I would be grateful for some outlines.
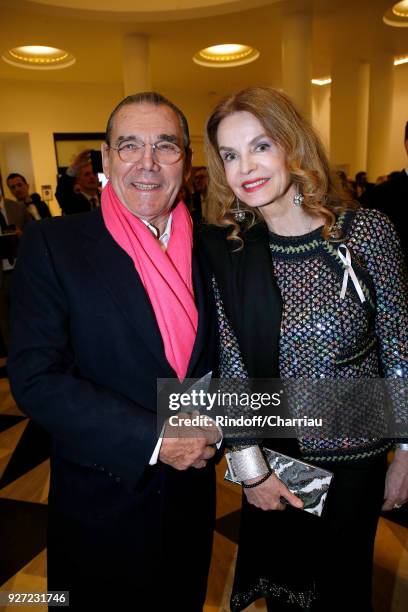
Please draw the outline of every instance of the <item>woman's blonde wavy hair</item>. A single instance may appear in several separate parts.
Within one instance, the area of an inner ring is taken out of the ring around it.
[[[348,209],[359,207],[331,173],[328,159],[321,141],[311,126],[298,111],[287,95],[273,88],[259,87],[250,87],[230,96],[219,103],[207,121],[204,140],[208,163],[209,178],[207,222],[222,226],[234,226],[227,239],[238,240],[242,246],[242,238],[238,235],[241,229],[230,210],[235,207],[236,199],[226,180],[223,162],[218,150],[217,134],[218,126],[223,119],[236,112],[245,111],[250,113],[259,120],[266,132],[286,154],[287,166],[294,184],[304,196],[304,208],[313,216],[323,216],[324,220],[323,237],[328,238],[338,214]],[[257,209],[249,209],[244,203],[240,203],[241,208],[246,211],[246,228],[254,225],[261,216]]]

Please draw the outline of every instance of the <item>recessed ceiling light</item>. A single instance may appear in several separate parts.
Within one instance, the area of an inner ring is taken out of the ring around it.
[[[408,27],[408,0],[403,0],[396,3],[392,8],[388,9],[383,17],[383,21],[388,25],[395,27]]]
[[[23,68],[39,70],[46,70],[61,69],[70,66],[75,63],[75,57],[67,51],[52,47],[40,45],[27,45],[13,48],[6,51],[2,54],[2,59],[9,64]]]
[[[311,82],[312,84],[320,86],[324,86],[332,83],[332,80],[330,76],[326,77],[323,77],[315,79],[312,79]]]
[[[257,50],[249,46],[240,44],[221,44],[219,45],[211,46],[201,50],[193,56],[193,61],[198,64],[203,66],[220,68],[221,67],[227,67],[244,65],[256,60],[260,54]]]
[[[392,11],[394,14],[400,17],[408,18],[408,0],[402,0],[393,6]]]
[[[404,55],[406,56],[399,56],[394,58],[394,66],[398,66],[399,65],[408,63],[408,55]]]

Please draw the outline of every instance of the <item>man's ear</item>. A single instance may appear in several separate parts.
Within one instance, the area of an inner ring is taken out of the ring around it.
[[[191,149],[189,148],[186,152],[183,175],[184,179],[184,180],[187,184],[187,182],[191,175],[192,167],[192,157],[193,153]]]
[[[110,174],[109,151],[109,147],[106,143],[102,143],[101,148],[102,161],[103,171],[106,178],[109,179]]]
[[[408,156],[408,139],[406,140],[405,141],[405,146],[407,154]]]

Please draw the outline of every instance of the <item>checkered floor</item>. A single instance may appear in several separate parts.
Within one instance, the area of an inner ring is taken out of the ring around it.
[[[11,396],[4,366],[6,360],[0,360],[0,591],[46,592],[46,574],[45,537],[47,514],[47,500],[49,481],[49,441],[47,435],[19,411]],[[407,612],[408,605],[408,507],[403,511],[381,519],[376,542],[374,594],[375,612]],[[217,522],[207,600],[204,612],[229,612],[228,603],[232,580],[239,520],[240,493],[237,487],[223,481],[224,463],[218,468],[218,491]],[[263,602],[257,602],[246,610],[253,612],[262,612],[266,610]],[[37,612],[46,612],[46,607],[36,606]],[[0,610],[15,610],[11,606]]]

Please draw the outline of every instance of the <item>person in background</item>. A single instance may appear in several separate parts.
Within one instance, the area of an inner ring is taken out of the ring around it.
[[[349,180],[345,172],[341,170],[337,170],[339,171],[336,171],[336,175],[340,183],[342,189],[348,194],[351,199],[355,199],[355,192],[354,190],[352,181]]]
[[[192,220],[184,204],[175,200],[182,183],[189,176],[191,155],[188,125],[184,114],[171,102],[156,92],[145,92],[125,98],[111,113],[102,150],[104,173],[110,179],[102,194],[101,207],[90,213],[60,217],[33,224],[22,244],[17,268],[13,304],[12,346],[8,366],[11,388],[18,406],[52,435],[47,552],[48,590],[70,590],[70,611],[98,610],[107,606],[112,610],[177,610],[181,612],[201,612],[204,605],[215,518],[215,493],[214,446],[220,436],[216,427],[176,427],[177,434],[168,435],[168,421],[161,435],[157,415],[157,380],[205,376],[216,366],[216,331],[208,265],[194,246]]]
[[[191,215],[192,200],[192,196],[187,184],[183,184],[180,189],[178,194],[177,197],[176,202],[181,201],[185,203]]]
[[[99,207],[100,203],[100,195],[98,174],[93,170],[90,156],[91,150],[85,150],[78,154],[64,174],[60,175],[58,181],[55,195],[64,215],[68,215],[91,211]]]
[[[340,422],[331,437],[314,437],[306,432],[294,439],[247,440],[231,448],[238,457],[244,494],[238,555],[231,605],[232,611],[242,610],[258,598],[265,597],[270,612],[309,610],[322,612],[371,611],[371,583],[374,540],[380,511],[398,508],[408,501],[408,443],[399,438],[392,463],[387,469],[387,453],[392,442],[366,425],[365,415],[374,426],[384,411],[386,393],[371,394],[376,379],[386,377],[401,390],[408,380],[408,285],[399,242],[388,217],[375,210],[363,210],[333,184],[328,160],[316,133],[285,94],[271,88],[251,87],[220,102],[207,121],[205,137],[209,174],[209,208],[214,213],[202,230],[202,244],[214,270],[214,292],[218,312],[221,341],[221,375],[228,378],[273,379],[279,376],[285,381],[303,381],[308,390],[294,395],[296,414],[320,417],[331,427]],[[270,469],[261,452],[264,445],[334,472],[334,477],[321,518],[300,510],[303,504]],[[353,404],[341,399],[341,393],[325,395],[325,379],[339,382],[338,389],[352,389],[361,379],[361,392]],[[400,404],[397,393],[392,404],[395,418],[408,424],[406,401]],[[346,427],[354,418],[365,433]]]
[[[38,221],[44,218],[51,217],[51,214],[47,205],[41,198],[38,193],[29,194],[29,185],[25,177],[18,173],[10,173],[7,178],[7,185],[10,191],[18,202],[24,203],[32,219]]]
[[[14,256],[0,258],[0,331],[5,348],[8,350],[10,339],[10,303],[14,269],[16,264],[16,260]],[[22,202],[4,199],[0,191],[0,242],[4,235],[9,233],[16,234],[19,239],[24,229],[31,219],[31,217],[26,207]]]
[[[369,203],[370,207],[384,212],[391,220],[394,224],[400,237],[405,260],[408,266],[408,163],[407,167],[398,172],[394,172],[389,176],[389,180],[377,186],[370,192]],[[405,150],[408,156],[408,120],[405,126],[403,139]]]
[[[208,174],[206,166],[195,167],[194,169],[192,182],[193,184],[192,202],[191,213],[195,225],[201,223],[206,206],[207,193],[208,187]]]
[[[354,188],[356,195],[357,200],[360,204],[364,206],[368,206],[369,199],[371,191],[374,187],[373,183],[368,182],[368,177],[367,172],[363,171],[359,171],[355,176]]]

